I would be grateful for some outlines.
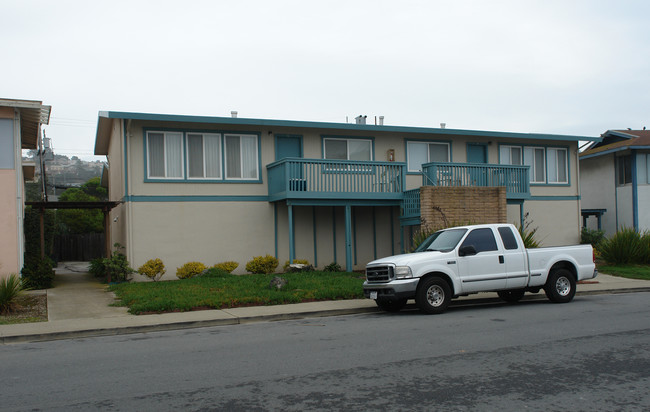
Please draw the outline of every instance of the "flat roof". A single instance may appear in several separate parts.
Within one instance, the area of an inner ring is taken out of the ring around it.
[[[339,131],[363,131],[375,133],[398,133],[421,134],[444,136],[453,136],[457,135],[498,138],[551,140],[558,141],[601,141],[602,137],[531,133],[506,132],[459,129],[385,125],[374,125],[350,123],[319,122],[288,120],[200,116],[142,113],[106,111],[99,111],[95,148],[95,155],[106,155],[108,148],[108,139],[110,132],[110,119],[134,120],[158,122],[191,123],[270,127],[276,127],[302,129],[317,129]]]

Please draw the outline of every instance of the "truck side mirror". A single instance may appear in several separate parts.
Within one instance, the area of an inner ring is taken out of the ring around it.
[[[465,245],[460,247],[459,252],[459,256],[464,257],[462,256],[467,256],[476,255],[477,253],[476,249],[475,249],[474,245]]]

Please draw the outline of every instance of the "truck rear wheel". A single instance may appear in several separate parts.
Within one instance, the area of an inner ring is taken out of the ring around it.
[[[569,303],[573,298],[576,291],[576,282],[574,276],[569,270],[563,268],[552,270],[544,288],[547,297],[550,300],[557,303]]]
[[[377,299],[376,302],[377,306],[382,310],[389,312],[397,312],[401,310],[407,304],[407,299]]]
[[[426,279],[420,284],[416,293],[416,304],[420,310],[428,314],[436,314],[443,313],[451,302],[451,289],[448,283],[444,280],[438,277],[431,277]]]
[[[510,303],[514,303],[517,302],[522,299],[525,293],[525,289],[515,289],[511,290],[507,290],[499,291],[497,293],[500,298],[505,301]]]

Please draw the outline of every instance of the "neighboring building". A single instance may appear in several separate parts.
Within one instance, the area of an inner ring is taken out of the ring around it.
[[[34,176],[34,164],[23,164],[22,159],[22,149],[36,149],[40,134],[40,124],[48,124],[51,107],[44,105],[39,101],[4,99],[0,99],[0,252],[0,276],[17,273],[22,269],[24,256],[24,231],[23,233],[25,179]]]
[[[579,140],[600,141],[600,138],[380,125],[366,125],[362,117],[354,124],[113,112],[99,112],[95,155],[107,155],[109,199],[124,201],[111,212],[111,239],[125,246],[128,259],[135,268],[152,258],[160,257],[169,268],[167,277],[173,277],[176,268],[189,261],[200,261],[208,265],[227,260],[238,261],[240,274],[251,257],[268,254],[278,257],[281,265],[291,258],[306,259],[320,269],[334,261],[349,269],[362,269],[369,260],[410,249],[410,237],[421,223],[431,228],[443,221],[448,223],[521,222],[527,213],[545,246],[570,244],[579,242],[580,216],[577,156]]]
[[[635,228],[640,231],[650,230],[650,165],[650,130],[609,130],[602,135],[603,140],[580,154],[580,182],[582,194],[582,212],[585,217],[588,229],[597,229],[599,220],[602,229],[610,236],[623,227]]]

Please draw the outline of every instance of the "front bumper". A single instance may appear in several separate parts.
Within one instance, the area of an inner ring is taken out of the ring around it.
[[[418,281],[419,283],[419,278],[414,278],[412,279],[401,279],[383,283],[370,283],[366,280],[363,285],[364,294],[366,298],[370,298],[370,293],[377,291],[377,299],[399,299],[403,298],[410,299],[415,297]]]

